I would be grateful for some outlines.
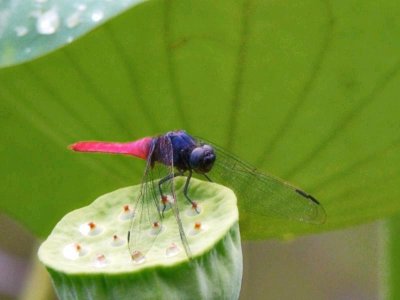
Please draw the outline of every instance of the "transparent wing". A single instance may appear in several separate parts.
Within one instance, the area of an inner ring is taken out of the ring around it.
[[[159,136],[151,145],[142,182],[140,194],[133,205],[135,210],[135,214],[131,222],[129,237],[129,249],[130,253],[139,253],[144,255],[149,251],[156,241],[157,237],[163,232],[163,213],[162,195],[167,196],[168,200],[166,214],[170,209],[174,215],[183,247],[188,257],[191,257],[190,251],[179,214],[175,191],[174,182],[173,148],[169,136]],[[155,162],[155,157],[163,163]],[[161,187],[159,184],[162,179]]]
[[[272,218],[283,218],[301,221],[308,223],[321,224],[325,222],[326,218],[326,214],[323,208],[318,201],[314,197],[282,180],[271,175],[259,171],[255,168],[239,159],[222,148],[210,142],[200,138],[198,142],[209,144],[213,147],[216,153],[216,161],[212,169],[208,175],[214,182],[223,184],[233,189],[238,196],[239,206],[246,211]]]
[[[177,224],[180,237],[185,252],[190,259],[191,257],[191,253],[189,245],[185,234],[180,216],[176,195],[175,191],[174,178],[173,149],[172,142],[168,136],[160,136],[159,141],[160,149],[163,149],[158,154],[160,157],[163,164],[158,164],[157,172],[153,172],[153,176],[158,176],[155,178],[165,178],[168,176],[172,178],[163,182],[161,186],[163,195],[171,196],[171,200],[169,204]]]
[[[140,194],[135,200],[133,204],[134,215],[131,220],[130,229],[128,235],[128,247],[133,259],[135,260],[135,258],[139,260],[146,255],[153,245],[162,227],[162,217],[160,211],[160,195],[155,185],[157,183],[153,182],[152,157],[155,147],[155,139],[151,144],[145,170],[143,175]]]

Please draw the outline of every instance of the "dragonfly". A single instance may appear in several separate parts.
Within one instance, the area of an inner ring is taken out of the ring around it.
[[[190,181],[193,176],[198,177],[225,185],[233,189],[238,198],[240,208],[251,215],[252,213],[270,218],[285,219],[320,225],[326,221],[326,214],[324,208],[316,198],[302,190],[272,175],[262,172],[215,144],[204,139],[190,135],[185,130],[175,130],[158,136],[146,137],[130,142],[117,142],[83,141],[70,145],[70,149],[80,152],[94,152],[129,155],[146,161],[139,193],[134,205],[136,217],[132,218],[130,228],[127,235],[129,251],[133,253],[140,253],[135,248],[144,237],[144,233],[151,224],[156,227],[162,224],[163,215],[168,206],[172,210],[178,225],[179,233],[182,244],[187,256],[191,257],[190,249],[179,213],[175,192],[174,179],[178,176],[186,176],[183,192],[185,198],[197,212],[197,204],[190,196]]]

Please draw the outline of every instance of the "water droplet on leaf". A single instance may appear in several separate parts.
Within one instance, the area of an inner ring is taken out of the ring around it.
[[[52,34],[56,32],[59,26],[60,22],[60,20],[58,12],[53,8],[39,15],[37,21],[36,27],[38,32],[41,34],[48,35]]]
[[[76,12],[67,17],[65,23],[68,28],[72,28],[77,26],[81,21],[81,13],[80,11],[76,11]]]
[[[92,21],[97,22],[98,22],[103,19],[104,15],[103,11],[99,10],[97,10],[93,12],[91,16]]]
[[[78,11],[82,11],[86,10],[87,6],[84,4],[78,4],[76,7]]]
[[[19,37],[25,36],[28,32],[28,31],[27,27],[23,26],[17,26],[15,29],[16,35]]]

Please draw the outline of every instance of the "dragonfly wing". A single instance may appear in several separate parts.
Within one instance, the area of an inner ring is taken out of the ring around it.
[[[212,169],[209,174],[213,181],[229,186],[234,190],[238,197],[241,208],[249,212],[266,216],[272,218],[283,218],[301,221],[308,223],[321,224],[325,222],[326,218],[326,214],[321,204],[314,197],[307,193],[276,177],[259,171],[255,168],[239,159],[222,148],[212,143],[200,139],[199,142],[209,144],[213,147],[216,153],[216,161]]]
[[[146,166],[142,180],[140,193],[133,203],[134,215],[131,220],[130,229],[128,235],[128,246],[133,259],[136,252],[144,256],[150,250],[159,234],[162,227],[162,217],[160,211],[160,195],[156,187],[156,183],[153,181],[152,168],[153,163],[151,158],[155,148],[155,139],[151,144],[149,150],[149,154],[147,159]]]
[[[141,188],[141,193],[134,205],[136,209],[135,216],[131,221],[129,246],[130,254],[137,250],[144,254],[148,252],[156,240],[157,236],[163,232],[163,213],[168,214],[170,209],[174,215],[183,247],[188,257],[192,257],[180,217],[176,197],[174,182],[173,148],[169,136],[160,136],[154,140],[155,142],[151,145]],[[159,184],[161,179],[167,179],[161,184],[162,194],[169,197],[169,201],[164,212],[163,210],[162,197]],[[155,228],[155,223],[160,224],[159,229]]]
[[[163,164],[157,164],[152,173],[154,179],[159,178],[167,178],[168,175],[171,179],[163,182],[162,187],[163,194],[171,196],[172,200],[169,204],[177,224],[180,237],[183,247],[186,253],[189,258],[191,257],[191,253],[187,238],[185,233],[183,227],[178,206],[177,199],[175,191],[174,178],[175,171],[173,162],[174,154],[173,146],[170,137],[166,135],[159,137],[159,145],[162,150],[158,152],[159,160],[163,162]]]

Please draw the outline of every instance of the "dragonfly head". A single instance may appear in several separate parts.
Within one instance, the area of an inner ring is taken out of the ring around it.
[[[199,173],[205,173],[209,172],[212,168],[216,158],[216,156],[214,152],[214,149],[209,145],[204,144],[198,147],[197,147],[191,152],[189,162],[192,169]]]

